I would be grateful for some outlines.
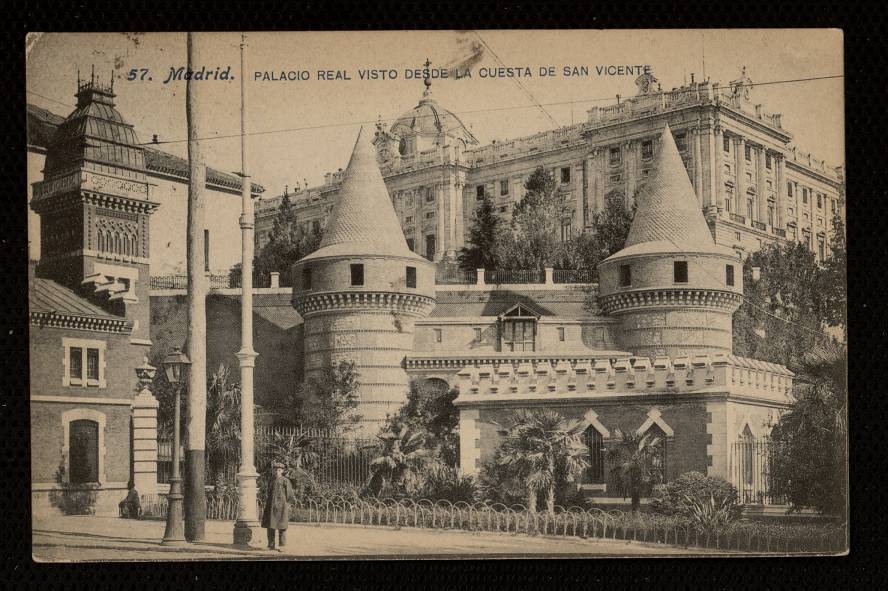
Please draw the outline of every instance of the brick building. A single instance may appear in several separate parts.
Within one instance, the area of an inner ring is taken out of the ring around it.
[[[727,85],[697,81],[664,91],[650,73],[637,78],[638,93],[606,107],[592,107],[585,122],[514,139],[482,145],[457,116],[436,102],[427,83],[421,101],[389,126],[379,121],[375,139],[380,170],[411,250],[436,261],[462,248],[473,223],[475,209],[484,195],[492,197],[498,212],[506,218],[523,196],[525,180],[539,165],[550,171],[571,205],[561,233],[565,238],[588,228],[610,193],[619,196],[630,206],[650,175],[658,148],[659,131],[666,123],[672,128],[681,158],[690,176],[697,202],[718,243],[748,255],[772,241],[795,240],[805,243],[822,260],[827,254],[833,214],[844,216],[845,204],[843,167],[833,167],[796,147],[779,114],[768,113],[754,98],[745,70]],[[289,197],[304,232],[323,227],[339,193],[344,171],[326,173],[324,185],[310,187],[299,182]],[[259,248],[268,241],[281,196],[263,199],[257,205],[256,241]]]

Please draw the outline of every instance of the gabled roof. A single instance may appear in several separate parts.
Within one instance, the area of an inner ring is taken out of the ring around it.
[[[659,243],[655,250],[699,252],[710,252],[717,249],[668,125],[666,125],[661,135],[659,149],[652,177],[637,196],[637,208],[624,249],[613,256],[619,256],[644,249],[631,248],[646,243]]]
[[[319,249],[301,260],[310,260],[333,256],[371,256],[375,255],[394,256],[428,262],[407,247],[406,240],[378,166],[375,149],[371,140],[371,134],[364,132],[363,127],[358,135],[339,193],[328,222]]]
[[[112,314],[85,299],[69,289],[50,279],[32,277],[29,282],[29,313],[33,320],[57,326],[102,330],[117,332],[125,331],[130,328],[130,323],[126,318]]]

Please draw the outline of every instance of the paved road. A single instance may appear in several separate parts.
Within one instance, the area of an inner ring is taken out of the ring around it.
[[[232,521],[207,521],[207,541],[182,548],[169,548],[158,545],[164,534],[164,522],[151,520],[138,521],[92,516],[36,517],[33,526],[33,556],[36,561],[66,561],[268,560],[322,558],[406,558],[426,556],[449,558],[487,556],[531,557],[535,555],[592,556],[687,555],[696,551],[668,546],[633,542],[592,540],[518,534],[477,533],[456,531],[341,525],[316,525],[291,524],[288,533],[288,546],[283,554],[262,549],[244,550],[231,545]],[[260,530],[261,544],[264,548],[264,530]]]

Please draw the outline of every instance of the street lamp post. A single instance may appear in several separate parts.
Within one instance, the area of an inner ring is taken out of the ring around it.
[[[178,546],[186,544],[184,533],[182,481],[180,474],[180,400],[181,384],[186,378],[186,374],[191,363],[188,357],[177,346],[170,354],[165,357],[162,363],[167,380],[174,388],[175,394],[173,431],[174,435],[173,448],[173,462],[168,499],[168,507],[165,533],[161,544],[168,546]]]

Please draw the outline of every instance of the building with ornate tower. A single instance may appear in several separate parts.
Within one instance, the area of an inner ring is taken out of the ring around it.
[[[149,219],[158,204],[150,199],[143,150],[131,125],[115,110],[113,84],[103,84],[94,77],[78,84],[76,108],[59,126],[47,148],[43,180],[33,185],[32,209],[41,217],[41,260],[30,268],[30,316],[32,475],[35,507],[47,502],[57,505],[63,501],[64,491],[94,489],[99,510],[108,511],[125,495],[128,481],[135,481],[141,492],[150,493],[156,489],[156,400],[146,391],[137,396],[135,369],[142,364],[150,349],[149,254]]]
[[[769,113],[755,98],[745,67],[738,78],[727,84],[694,80],[666,91],[650,72],[637,78],[635,96],[617,97],[614,104],[591,109],[585,122],[508,140],[481,144],[459,118],[432,98],[428,79],[420,102],[388,127],[379,122],[376,142],[380,168],[410,249],[434,261],[462,248],[473,223],[476,208],[485,195],[492,197],[498,212],[506,218],[523,196],[525,180],[539,165],[550,171],[571,205],[561,234],[566,238],[591,227],[593,213],[601,210],[608,195],[618,196],[630,207],[651,173],[660,131],[666,123],[672,128],[681,159],[689,173],[697,202],[717,243],[747,255],[769,242],[793,240],[806,244],[822,260],[827,255],[833,215],[845,216],[844,168],[831,166],[794,146],[792,133],[783,127],[781,115]],[[323,186],[300,185],[290,198],[303,229],[324,227],[342,181],[342,170],[326,174]],[[257,247],[267,242],[281,196],[261,200],[257,207]]]

